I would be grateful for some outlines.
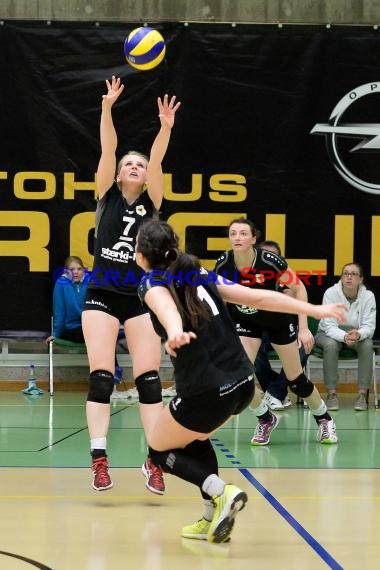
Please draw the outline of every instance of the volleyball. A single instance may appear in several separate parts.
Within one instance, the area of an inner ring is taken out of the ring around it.
[[[159,65],[164,58],[166,49],[164,40],[161,34],[155,29],[148,27],[139,27],[130,32],[124,43],[124,52],[127,62],[133,67],[143,71],[152,69]]]

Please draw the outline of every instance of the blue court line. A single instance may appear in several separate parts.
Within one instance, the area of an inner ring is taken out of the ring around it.
[[[276,510],[310,546],[332,570],[343,570],[343,568],[308,532],[281,504],[250,472],[247,468],[240,468],[239,470],[242,474],[262,495]]]
[[[310,534],[281,504],[251,473],[247,468],[239,467],[241,464],[227,448],[222,444],[218,438],[212,438],[212,441],[215,447],[224,447],[218,450],[224,452],[226,458],[234,458],[234,460],[230,462],[238,468],[240,472],[285,520],[315,552],[326,564],[330,568],[333,570],[344,570],[342,566],[334,559],[318,541],[313,538]]]

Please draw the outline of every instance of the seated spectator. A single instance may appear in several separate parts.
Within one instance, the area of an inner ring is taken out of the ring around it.
[[[291,399],[288,396],[287,379],[283,369],[279,372],[272,369],[267,353],[274,350],[268,339],[264,338],[255,360],[254,364],[255,368],[255,374],[260,385],[265,394],[264,398],[269,408],[274,411],[286,409],[292,405]],[[265,240],[256,245],[258,248],[265,249],[273,252],[281,256],[281,248],[277,242],[270,240]],[[302,342],[299,342],[299,351],[302,368],[304,368],[309,355],[306,351]],[[280,283],[277,289],[291,295],[291,291]],[[298,328],[298,318],[294,317],[297,328]]]
[[[360,264],[355,262],[344,265],[340,281],[325,291],[323,298],[323,304],[338,302],[344,303],[348,307],[347,322],[340,326],[334,318],[325,318],[320,321],[317,333],[315,338],[317,346],[323,348],[323,361],[324,381],[327,392],[327,399],[326,403],[329,410],[339,410],[339,404],[337,394],[338,372],[338,359],[340,350],[345,347],[352,349],[358,354],[358,396],[354,404],[354,409],[358,411],[364,411],[368,409],[367,395],[372,379],[373,345],[372,339],[376,325],[376,303],[374,294],[363,285],[363,270]]]
[[[53,326],[52,335],[45,339],[47,343],[57,338],[78,343],[84,343],[84,338],[82,326],[82,311],[88,283],[89,275],[85,274],[83,262],[79,256],[70,256],[66,258],[62,275],[56,281],[53,293]],[[115,383],[114,390],[114,394],[117,394],[116,385],[120,383],[122,378],[122,370],[118,362],[115,349],[115,373],[114,377]]]
[[[55,338],[59,338],[70,341],[79,343],[84,342],[81,320],[82,310],[83,304],[88,282],[88,275],[84,275],[84,266],[81,258],[74,256],[68,256],[65,261],[65,269],[61,276],[57,280],[54,287],[53,296],[53,326],[52,335],[46,339],[47,343]]]

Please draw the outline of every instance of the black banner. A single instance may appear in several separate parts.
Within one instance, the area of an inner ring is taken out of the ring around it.
[[[126,89],[114,109],[114,120],[119,135],[119,155],[132,148],[147,153],[159,126],[156,97],[165,93],[176,94],[181,103],[165,162],[166,188],[162,215],[172,223],[188,250],[198,255],[210,269],[221,251],[228,247],[225,228],[232,219],[243,214],[253,220],[265,237],[279,242],[291,267],[303,274],[311,302],[320,302],[325,289],[337,281],[343,264],[355,260],[364,266],[367,284],[377,295],[380,290],[380,117],[380,31],[373,28],[210,24],[157,24],[166,42],[166,59],[154,70],[141,72],[127,65],[123,51],[124,38],[136,25],[77,23],[6,22],[0,28],[1,113],[0,120],[2,147],[0,158],[0,247],[3,306],[0,329],[49,329],[55,271],[69,254],[82,256],[88,268],[92,268],[95,172],[99,155],[99,119],[105,78],[120,76]]]

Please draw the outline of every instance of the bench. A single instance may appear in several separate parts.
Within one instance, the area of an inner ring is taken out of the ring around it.
[[[49,334],[44,331],[17,331],[1,330],[0,335],[1,350],[0,359],[0,366],[5,367],[28,367],[32,363],[37,367],[49,367],[49,347],[45,340]],[[54,349],[54,366],[64,367],[68,367],[72,366],[77,367],[88,366],[88,361],[86,351],[73,346],[58,346]],[[117,354],[121,366],[130,366],[131,362],[129,354],[126,349]],[[75,343],[67,343],[71,345]]]
[[[44,342],[47,336],[46,331],[22,331],[0,330],[0,337],[1,348],[0,359],[0,365],[4,367],[23,366],[29,366],[32,358],[34,364],[47,365],[48,361],[48,353],[47,346]]]
[[[373,383],[374,403],[375,409],[380,408],[380,395],[378,385],[379,381],[380,359],[380,340],[374,338],[373,377]],[[307,364],[307,375],[315,384],[315,379],[312,378],[312,371],[316,370],[320,373],[319,378],[323,380],[323,360],[311,354],[308,359]],[[338,370],[348,372],[352,370],[356,371],[358,366],[357,359],[340,359],[338,365]],[[277,357],[269,359],[273,368],[274,369],[279,371],[282,367],[280,360]]]

